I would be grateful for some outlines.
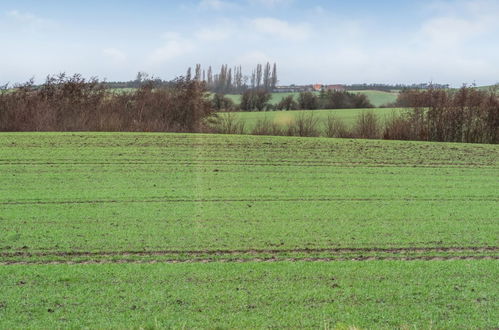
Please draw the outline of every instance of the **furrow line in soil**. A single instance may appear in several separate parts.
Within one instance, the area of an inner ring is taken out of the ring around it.
[[[384,253],[401,254],[405,253],[446,252],[499,252],[499,247],[491,246],[472,246],[470,247],[416,247],[384,248],[375,247],[367,248],[310,248],[288,249],[247,249],[225,250],[169,250],[147,251],[54,251],[32,252],[26,251],[4,252],[0,252],[0,257],[38,257],[47,256],[80,257],[98,256],[102,257],[121,256],[151,256],[174,255],[220,255],[218,256],[243,254],[247,255],[266,254],[293,253],[311,254],[314,253],[334,253],[338,254],[353,253],[373,253],[371,252]]]
[[[428,202],[437,201],[447,202],[458,201],[486,201],[499,202],[499,198],[478,198],[472,197],[450,198],[382,198],[344,198],[340,197],[336,198],[332,197],[333,198],[275,198],[243,199],[245,198],[237,199],[162,199],[158,198],[139,200],[129,199],[131,200],[108,200],[104,199],[96,200],[78,200],[44,201],[40,200],[34,201],[1,201],[0,205],[21,205],[44,204],[89,204],[112,203],[171,203],[194,202],[198,203],[221,202],[317,202],[340,201],[416,201]]]
[[[11,166],[16,165],[42,166],[53,165],[79,165],[83,166],[92,165],[151,165],[174,166],[193,166],[200,167],[223,166],[243,166],[247,167],[254,166],[302,167],[314,167],[349,166],[372,168],[397,167],[424,168],[484,168],[493,169],[499,167],[491,164],[458,164],[454,165],[449,163],[435,164],[417,164],[395,163],[380,163],[372,164],[368,163],[344,162],[311,163],[305,162],[258,162],[229,162],[219,161],[221,162],[209,161],[196,163],[196,162],[181,161],[177,162],[135,162],[131,161],[115,162],[39,162],[35,163],[27,162],[0,162],[0,166],[5,165]]]
[[[373,256],[363,257],[340,257],[338,258],[326,257],[282,258],[277,257],[261,258],[254,258],[244,259],[240,258],[226,259],[200,258],[177,260],[173,259],[165,260],[158,260],[122,259],[100,260],[55,260],[33,261],[20,260],[4,261],[0,261],[0,266],[17,265],[47,265],[70,264],[142,264],[165,263],[175,264],[178,263],[234,263],[257,262],[324,262],[347,261],[437,261],[460,260],[499,260],[499,256],[477,256],[468,255],[464,256],[419,256],[397,257],[392,256],[382,257]]]

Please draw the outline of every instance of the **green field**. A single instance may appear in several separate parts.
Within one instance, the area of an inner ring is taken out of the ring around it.
[[[97,133],[0,133],[0,328],[109,327],[117,328],[204,327],[337,327],[498,328],[499,228],[499,146],[483,145],[340,139],[187,134]]]
[[[367,90],[363,91],[349,91],[353,93],[365,94],[373,105],[376,107],[389,103],[395,102],[398,96],[398,92],[387,92],[372,90]],[[293,96],[295,100],[298,100],[299,93],[273,93],[270,102],[272,104],[276,104],[280,102],[284,98],[291,95]],[[239,104],[241,99],[241,94],[228,94],[227,97],[231,99],[237,104]],[[313,92],[317,95],[319,95],[319,92]]]
[[[251,112],[239,112],[235,113],[237,119],[244,123],[244,129],[245,133],[250,133],[255,126],[258,120],[263,120],[265,119],[283,126],[287,126],[294,122],[296,118],[302,114],[311,114],[318,119],[319,130],[323,131],[327,119],[332,115],[344,122],[347,126],[351,128],[360,114],[367,111],[371,111],[377,115],[382,125],[383,123],[394,114],[399,114],[406,109],[400,108],[375,108],[373,109],[344,109],[322,110],[305,110],[283,111]],[[227,114],[221,112],[219,115],[223,116]]]
[[[398,96],[398,92],[396,91],[392,92],[388,92],[372,90],[368,90],[364,91],[350,91],[352,92],[361,94],[365,94],[373,105],[377,107],[390,103],[392,103],[396,101]]]
[[[0,324],[3,329],[22,328],[156,328],[261,328],[265,327],[292,328],[335,328],[346,329],[350,326],[366,328],[492,328],[498,325],[497,310],[499,297],[497,293],[497,261],[489,260],[473,261],[457,260],[453,261],[381,261],[320,263],[300,262],[260,263],[159,264],[121,264],[10,266],[3,268],[1,272],[3,306],[0,312]]]

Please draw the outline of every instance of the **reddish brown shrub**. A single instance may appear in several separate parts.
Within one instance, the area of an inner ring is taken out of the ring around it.
[[[133,91],[125,93],[117,93],[113,92],[96,79],[86,80],[79,75],[68,77],[62,74],[56,77],[48,77],[44,85],[36,86],[31,81],[8,92],[0,93],[0,131],[169,131],[196,132],[202,129],[203,119],[213,113],[211,103],[208,99],[203,83],[180,78],[161,88],[156,88],[152,81]]]

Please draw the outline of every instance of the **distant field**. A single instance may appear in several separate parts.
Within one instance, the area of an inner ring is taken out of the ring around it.
[[[237,112],[236,115],[245,125],[245,132],[248,133],[254,128],[257,121],[266,118],[274,122],[285,126],[291,123],[301,114],[311,114],[318,119],[321,127],[323,127],[328,117],[332,115],[340,119],[349,126],[352,126],[355,122],[359,114],[366,111],[372,111],[377,115],[382,123],[393,114],[399,114],[406,109],[400,108],[375,108],[373,109],[345,109],[323,110],[307,110],[285,111],[252,112]],[[219,115],[223,116],[227,114],[221,112]]]
[[[380,106],[384,104],[395,102],[398,96],[398,92],[387,92],[371,90],[367,90],[365,91],[351,91],[352,93],[356,93],[365,94],[369,99],[372,104],[376,107]],[[282,99],[290,95],[291,95],[297,100],[300,93],[272,93],[272,97],[270,103],[275,104],[279,103]],[[241,95],[239,94],[228,94],[226,96],[233,100],[236,104],[240,103]],[[319,92],[315,92],[316,95],[319,95]]]
[[[372,90],[369,90],[365,91],[356,91],[355,93],[363,94],[367,96],[371,103],[376,107],[389,103],[392,103],[396,101],[398,96],[398,92],[388,92]]]
[[[476,87],[478,88],[478,89],[487,91],[491,89],[495,89],[493,88],[499,89],[499,83],[495,85],[483,86]]]
[[[0,133],[0,328],[101,327],[123,328],[196,327],[257,327],[468,328],[493,328],[498,325],[499,225],[499,146],[493,145],[309,138],[187,134],[94,133]]]

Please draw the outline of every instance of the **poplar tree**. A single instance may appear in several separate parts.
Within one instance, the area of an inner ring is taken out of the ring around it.
[[[277,79],[277,67],[276,63],[273,64],[272,75],[272,80],[271,84],[272,86],[272,90],[274,90],[276,88],[278,80]]]

